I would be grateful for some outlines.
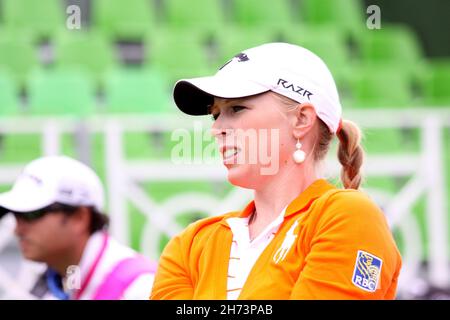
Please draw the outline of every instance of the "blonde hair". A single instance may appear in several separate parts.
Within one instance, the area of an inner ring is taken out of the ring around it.
[[[343,120],[342,123],[341,128],[336,134],[340,142],[337,154],[342,167],[341,172],[341,181],[346,189],[358,189],[361,183],[362,177],[360,170],[364,157],[364,152],[360,144],[361,142],[361,132],[358,126],[350,120]]]
[[[339,141],[339,144],[337,154],[338,159],[342,166],[340,177],[342,183],[345,189],[359,189],[362,179],[362,175],[360,171],[364,157],[364,152],[361,143],[362,132],[357,125],[351,121],[347,120],[342,120],[341,126],[336,135]],[[330,147],[334,134],[330,132],[328,126],[319,118],[317,118],[319,123],[318,137],[313,152],[314,160],[319,161],[324,159]],[[276,93],[269,92],[281,100],[281,102],[288,106],[290,111],[298,107],[299,103],[291,99]]]

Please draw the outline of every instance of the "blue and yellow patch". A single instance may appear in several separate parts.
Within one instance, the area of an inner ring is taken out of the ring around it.
[[[379,279],[381,274],[382,263],[382,259],[379,258],[371,254],[361,250],[358,250],[355,266],[352,279],[352,283],[356,286],[364,290],[371,292],[375,292],[378,286]]]

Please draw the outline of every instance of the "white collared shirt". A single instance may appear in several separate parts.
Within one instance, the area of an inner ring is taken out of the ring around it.
[[[227,300],[236,300],[239,296],[250,272],[258,258],[274,237],[284,219],[286,206],[275,220],[270,223],[257,237],[250,241],[248,223],[249,217],[242,218],[234,217],[226,220],[233,234],[232,244],[231,246],[227,279]]]

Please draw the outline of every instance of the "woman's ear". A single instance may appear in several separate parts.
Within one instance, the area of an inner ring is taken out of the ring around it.
[[[313,127],[317,120],[317,116],[314,107],[309,103],[301,103],[295,112],[295,121],[293,129],[293,134],[296,139],[300,139],[304,137]]]

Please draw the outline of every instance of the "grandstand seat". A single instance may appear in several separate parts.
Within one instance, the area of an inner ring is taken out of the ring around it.
[[[372,64],[376,66],[383,65],[388,65],[397,69],[401,67],[408,71],[411,75],[420,78],[424,72],[424,63],[422,50],[415,34],[407,26],[388,25],[384,25],[382,29],[378,30],[365,30],[358,33],[357,41],[361,60],[366,64]]]
[[[169,100],[170,95],[168,86],[168,81],[165,81],[163,74],[154,70],[148,69],[140,69],[129,68],[125,69],[117,69],[110,72],[107,76],[105,82],[106,110],[109,113],[156,113],[168,110]]]
[[[31,74],[28,87],[29,111],[31,114],[44,115],[64,115],[85,116],[95,111],[95,101],[94,97],[95,93],[93,82],[86,74],[79,70],[63,69],[53,69],[51,70],[37,70]]]
[[[0,118],[3,116],[14,115],[19,114],[20,110],[19,107],[19,103],[18,99],[19,95],[18,89],[15,83],[11,77],[6,71],[0,70]]]
[[[260,28],[249,28],[227,27],[222,30],[218,35],[218,55],[216,65],[217,69],[223,65],[228,60],[237,54],[246,49],[269,42],[281,41],[282,33],[275,29],[262,27]]]
[[[224,8],[222,8],[220,0],[198,0],[194,1],[176,0],[167,0],[163,2],[166,14],[165,13],[166,18],[165,21],[166,27],[171,27],[176,29],[202,30],[213,35],[215,33],[223,27],[225,23]]]
[[[38,157],[42,154],[42,135],[37,133],[0,133],[0,163],[26,163]],[[25,115],[19,107],[17,85],[8,77],[7,73],[0,71],[0,119],[4,116],[21,116]],[[73,151],[73,145],[71,137],[64,134],[61,140],[62,148],[66,153],[71,150]]]
[[[361,108],[386,107],[410,107],[416,104],[412,89],[412,81],[410,76],[402,69],[396,69],[389,66],[381,66],[376,67],[372,65],[364,65],[353,68],[349,75],[349,81],[352,97],[352,105]]]
[[[305,26],[301,30],[285,31],[284,35],[287,42],[297,44],[306,48],[318,55],[325,62],[332,72],[342,70],[349,66],[350,62],[349,52],[348,51],[344,34],[339,28],[333,28],[326,26],[309,27]]]
[[[147,40],[146,45],[145,64],[166,73],[171,83],[179,79],[204,75],[210,73],[212,63],[205,47],[203,35],[192,30],[180,31],[175,33],[168,30],[161,30],[156,34]]]
[[[441,59],[437,60],[432,60],[427,67],[427,72],[423,80],[423,84],[424,102],[426,105],[450,107],[450,59]]]
[[[24,37],[16,38],[14,33],[2,33],[0,35],[0,68],[9,72],[19,87],[23,86],[30,71],[38,65],[38,61],[37,52],[32,43],[30,38]]]
[[[364,12],[360,1],[356,0],[304,0],[301,2],[300,13],[304,22],[312,26],[327,25],[345,31],[348,35],[353,36],[355,31],[366,27],[365,23]]]
[[[269,27],[281,30],[292,27],[294,23],[289,1],[283,0],[271,1],[273,0],[232,0],[231,4],[232,6],[232,21],[235,25],[243,28],[254,27],[260,27],[267,28]]]
[[[410,108],[415,106],[418,102],[413,94],[413,89],[411,85],[411,78],[407,73],[402,70],[397,70],[389,67],[359,66],[359,68],[354,68],[346,75],[350,91],[350,98],[342,100],[345,107],[366,108]],[[388,128],[371,128],[364,131],[364,146],[368,153],[381,153],[418,152],[420,142],[417,130]]]
[[[52,37],[57,32],[65,28],[64,17],[65,13],[64,8],[64,2],[59,0],[41,0],[37,1],[21,0],[3,0],[3,13],[5,28],[12,31],[21,33],[26,32],[36,41],[46,40]]]
[[[106,35],[110,37],[114,40],[137,41],[142,41],[155,26],[155,11],[151,1],[145,0],[127,0],[126,2],[117,0],[96,0],[92,2],[92,8],[93,26],[100,29]]]
[[[67,67],[72,68],[80,68],[89,73],[91,77],[99,82],[104,76],[107,71],[116,65],[116,58],[114,48],[108,40],[103,35],[90,31],[92,32],[65,32],[58,35],[55,42],[55,61],[57,66],[63,68]]]

